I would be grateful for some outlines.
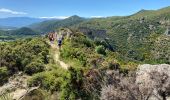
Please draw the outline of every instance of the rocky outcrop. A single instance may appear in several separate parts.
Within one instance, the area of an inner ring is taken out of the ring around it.
[[[79,29],[78,30],[83,33],[90,38],[94,39],[94,38],[98,37],[96,38],[106,38],[107,37],[106,32],[106,30],[90,29],[90,28],[83,27],[79,27]]]
[[[9,94],[12,98],[12,99],[17,100],[25,94],[27,93],[27,89],[28,91],[29,89],[27,85],[27,79],[30,77],[26,75],[21,72],[20,72],[16,74],[15,74],[11,77],[8,79],[8,83],[7,83],[0,87],[0,96],[5,94]]]
[[[136,84],[138,84],[139,88],[139,89],[143,95],[145,95],[148,99],[149,100],[170,100],[170,70],[170,65],[166,64],[155,65],[143,64],[145,65],[140,65],[136,73],[137,77],[136,75]]]

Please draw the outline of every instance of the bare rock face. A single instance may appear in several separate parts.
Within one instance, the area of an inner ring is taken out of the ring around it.
[[[155,65],[143,64],[145,65],[140,65],[136,73],[136,84],[138,84],[139,88],[139,89],[143,95],[145,95],[146,98],[144,99],[151,100],[170,100],[170,65],[166,64]]]
[[[27,85],[27,79],[30,77],[26,75],[21,72],[20,72],[16,74],[15,74],[11,77],[8,79],[8,83],[7,83],[0,87],[0,96],[7,94],[8,94],[13,98],[11,99],[18,100],[19,100],[20,96],[21,97],[26,93],[27,93],[28,86]],[[1,100],[1,97],[0,99]]]

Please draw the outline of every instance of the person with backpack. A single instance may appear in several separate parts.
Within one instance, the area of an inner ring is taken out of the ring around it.
[[[59,50],[61,47],[62,43],[62,39],[60,37],[58,40],[58,44]]]

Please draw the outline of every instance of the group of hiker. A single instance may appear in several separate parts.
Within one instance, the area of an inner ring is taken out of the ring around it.
[[[48,32],[48,37],[51,44],[54,44],[54,41],[57,40],[57,44],[60,50],[62,43],[62,42],[64,38],[64,36],[62,34],[60,35],[55,32],[50,32],[49,34]]]

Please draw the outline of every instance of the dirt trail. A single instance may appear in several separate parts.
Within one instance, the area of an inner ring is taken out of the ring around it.
[[[52,49],[54,49],[54,59],[56,63],[59,63],[62,68],[67,69],[69,68],[69,65],[65,63],[59,59],[59,53],[60,55],[59,48],[58,49],[57,45],[50,43],[49,43]]]

